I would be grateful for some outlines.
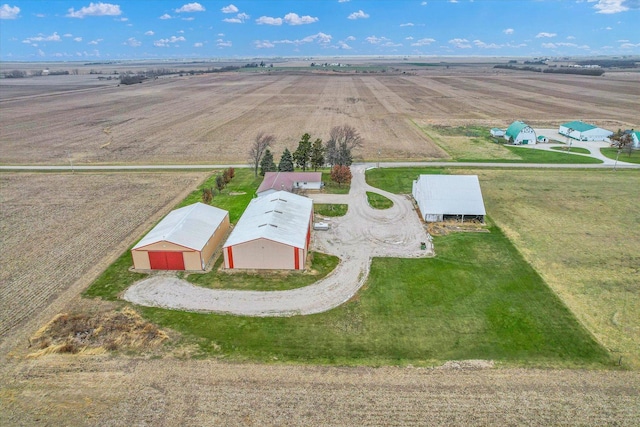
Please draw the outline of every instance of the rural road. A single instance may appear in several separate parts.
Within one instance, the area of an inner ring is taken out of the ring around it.
[[[286,291],[262,291],[218,290],[199,287],[174,277],[156,275],[132,285],[123,295],[124,299],[139,305],[191,311],[227,313],[252,316],[284,316],[319,313],[335,308],[351,298],[366,281],[372,257],[383,256],[409,258],[433,256],[432,246],[421,251],[420,242],[429,242],[427,234],[414,210],[412,203],[407,197],[391,194],[374,188],[365,183],[364,165],[352,166],[353,178],[349,195],[330,195],[331,200],[348,203],[349,209],[345,217],[331,218],[329,231],[315,231],[312,246],[313,250],[338,256],[341,260],[337,268],[328,276],[310,286]],[[383,195],[394,202],[394,207],[384,210],[375,210],[368,205],[365,191],[372,191]],[[322,202],[328,200],[328,195],[318,195]]]

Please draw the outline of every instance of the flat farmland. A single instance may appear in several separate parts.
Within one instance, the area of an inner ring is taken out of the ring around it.
[[[176,197],[194,189],[204,177],[198,173],[139,173],[126,174],[0,174],[0,199],[2,206],[0,213],[0,285],[0,337],[25,320],[31,318],[49,305],[52,301],[86,274],[98,274],[113,261],[109,257],[119,255],[149,228],[151,224],[181,199]],[[85,284],[81,282],[77,295]]]
[[[613,129],[639,126],[637,113],[640,109],[640,73],[608,73],[602,77],[571,76],[499,71],[488,68],[459,71],[455,67],[451,70],[423,71],[412,73],[314,73],[309,71],[244,73],[238,72],[163,78],[136,85],[118,87],[114,81],[94,88],[88,87],[87,76],[66,76],[63,92],[53,84],[48,94],[39,79],[37,90],[25,85],[7,87],[7,81],[0,82],[0,129],[1,162],[5,164],[66,164],[70,159],[78,164],[127,163],[245,163],[248,146],[259,131],[275,134],[277,140],[273,148],[277,159],[285,147],[294,150],[303,132],[326,140],[332,126],[348,124],[356,128],[366,140],[365,146],[354,153],[359,158],[367,160],[425,160],[450,158],[417,125],[473,125],[504,126],[519,118],[535,125],[556,126],[564,121],[580,119]],[[79,78],[79,90],[69,90],[69,79]]]

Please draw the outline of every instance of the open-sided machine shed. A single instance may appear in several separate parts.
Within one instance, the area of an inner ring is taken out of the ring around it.
[[[199,202],[194,204],[172,211],[135,245],[131,252],[135,269],[144,270],[203,270],[226,234],[230,226],[228,212]]]
[[[253,199],[236,225],[223,247],[225,268],[232,269],[304,269],[311,236],[311,229],[313,217],[313,201],[309,198],[283,191],[280,191]]]

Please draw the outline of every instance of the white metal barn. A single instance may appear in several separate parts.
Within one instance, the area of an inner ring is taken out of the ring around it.
[[[223,250],[225,268],[232,269],[304,269],[311,236],[311,231],[313,216],[313,201],[309,198],[284,191],[279,191],[252,200],[224,245]]]
[[[609,137],[613,135],[611,131],[597,127],[594,125],[578,121],[573,121],[560,125],[559,128],[558,133],[576,140],[583,141],[604,141]]]
[[[419,207],[422,218],[427,222],[437,222],[449,219],[454,219],[462,221],[469,220],[478,220],[484,223],[484,217],[486,213],[482,195],[477,175],[420,175],[418,180],[413,181],[412,194]]]
[[[522,145],[536,144],[537,141],[536,134],[533,128],[521,121],[515,121],[508,127],[503,137],[511,143],[509,144]]]
[[[229,229],[229,216],[227,211],[198,202],[194,204],[172,211],[164,218],[132,248],[131,252],[135,269],[146,270],[205,270],[207,264]]]
[[[266,172],[263,181],[256,192],[259,197],[283,190],[290,192],[303,189],[308,190],[320,190],[322,187],[322,176],[321,172]]]
[[[504,137],[505,133],[505,130],[503,129],[497,128],[493,128],[491,129],[490,130],[490,135],[493,137]]]

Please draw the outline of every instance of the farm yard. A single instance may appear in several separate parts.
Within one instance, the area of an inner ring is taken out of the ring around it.
[[[68,164],[69,158],[78,164],[123,163],[245,163],[247,146],[260,130],[277,137],[272,150],[278,156],[285,147],[293,149],[303,131],[326,140],[330,128],[347,123],[357,129],[367,143],[355,155],[364,160],[430,160],[451,158],[422,128],[426,126],[505,126],[514,120],[525,119],[532,125],[553,127],[576,116],[614,129],[634,126],[640,106],[640,78],[638,74],[612,73],[597,79],[587,77],[498,73],[494,69],[478,66],[448,70],[421,71],[419,75],[343,74],[301,72],[223,73],[159,79],[132,86],[102,86],[93,90],[55,92],[57,79],[50,77],[52,93],[26,96],[4,79],[0,83],[3,92],[0,142],[4,149],[2,162],[6,164]],[[69,76],[62,76],[63,86],[69,85]],[[86,85],[86,76],[76,76]]]
[[[200,185],[214,185],[210,172],[0,173],[0,266],[0,425],[56,424],[203,424],[328,424],[380,425],[392,419],[398,424],[532,424],[632,425],[639,415],[640,345],[638,290],[637,224],[639,171],[522,169],[513,168],[454,168],[382,169],[367,171],[367,184],[395,193],[410,194],[412,181],[420,173],[458,173],[479,175],[489,219],[483,233],[455,233],[434,237],[437,257],[424,259],[374,258],[366,286],[343,306],[317,315],[267,319],[138,307],[118,299],[123,289],[140,276],[130,275],[127,249],[171,209],[201,200]],[[522,119],[537,127],[551,127],[577,117],[611,129],[635,127],[640,106],[640,73],[608,73],[598,78],[498,71],[482,66],[418,69],[407,64],[403,72],[347,73],[289,71],[227,73],[163,78],[128,87],[102,82],[94,87],[84,76],[65,76],[58,87],[21,88],[0,80],[1,164],[65,165],[118,164],[245,164],[248,146],[260,130],[275,135],[274,155],[295,147],[303,131],[326,140],[330,127],[347,123],[358,129],[366,144],[354,152],[357,162],[432,160],[565,163],[569,154],[550,151],[534,158],[527,149],[499,146],[476,132]],[[130,310],[167,333],[167,343],[153,348],[115,351],[104,355],[51,355],[29,359],[28,337],[60,312],[91,312]],[[238,168],[233,197],[216,196],[212,203],[229,210],[234,223],[261,182],[248,170]],[[276,275],[263,280],[240,274],[223,283],[214,274],[187,278],[198,285],[226,289],[267,289]],[[348,215],[347,205],[315,206],[324,215]],[[391,201],[372,196],[372,205],[389,210]],[[336,260],[318,256],[326,275]],[[100,275],[101,291],[91,285]],[[74,89],[73,78],[85,79]],[[482,414],[468,410],[482,405]]]

